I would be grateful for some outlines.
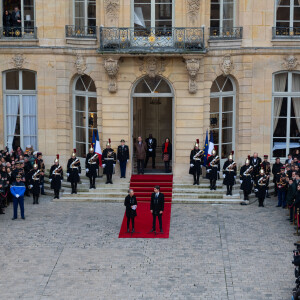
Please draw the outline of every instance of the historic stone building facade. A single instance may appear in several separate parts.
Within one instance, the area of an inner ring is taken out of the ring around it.
[[[299,146],[300,112],[300,68],[298,61],[300,54],[300,1],[284,0],[80,0],[52,1],[30,0],[2,1],[1,7],[2,25],[0,36],[0,72],[2,76],[0,83],[0,138],[3,147],[31,144],[43,153],[49,164],[58,152],[65,163],[75,146],[81,158],[85,155],[93,134],[93,130],[98,129],[102,148],[107,140],[111,138],[114,149],[123,137],[131,147],[136,136],[154,133],[160,145],[166,137],[170,137],[173,145],[173,172],[176,178],[188,175],[190,149],[197,138],[204,144],[206,130],[213,130],[214,142],[223,160],[234,149],[237,162],[242,163],[247,156],[257,150],[260,156],[267,153],[272,159],[277,156],[284,157]],[[4,10],[13,11],[15,6],[19,6],[21,18],[19,25],[5,24]],[[132,173],[133,166],[131,162],[127,172]]]

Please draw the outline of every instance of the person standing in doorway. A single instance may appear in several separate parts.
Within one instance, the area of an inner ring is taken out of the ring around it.
[[[160,229],[160,233],[163,233],[162,221],[162,217],[164,209],[164,194],[162,193],[160,193],[160,186],[155,186],[154,189],[154,193],[152,193],[151,198],[150,210],[153,216],[153,223],[152,230],[149,232],[156,232],[156,217],[158,217]]]
[[[162,146],[162,156],[165,166],[165,173],[169,173],[170,171],[170,162],[172,159],[172,145],[169,138],[166,138],[165,141]]]
[[[121,178],[126,178],[126,169],[127,163],[129,159],[129,148],[126,144],[125,146],[125,140],[123,139],[119,142],[121,142],[121,145],[118,146],[117,155],[117,160],[118,160],[120,164],[120,168]]]
[[[147,168],[148,160],[149,162],[149,157],[153,158],[152,159],[152,168],[155,169],[155,164],[156,152],[157,142],[155,138],[153,138],[152,134],[149,134],[149,137],[145,140],[147,147],[146,160],[145,164],[145,168]]]
[[[137,161],[137,168],[138,174],[144,174],[144,167],[146,156],[147,147],[145,142],[143,141],[141,135],[140,137],[139,135],[138,140],[135,144],[135,148]]]

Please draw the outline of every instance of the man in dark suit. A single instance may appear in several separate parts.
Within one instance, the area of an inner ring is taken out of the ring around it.
[[[262,161],[260,157],[258,157],[258,153],[255,152],[251,158],[250,159],[250,165],[253,166],[252,177],[252,178],[256,179],[257,175],[258,175],[261,168],[261,165]]]
[[[149,134],[149,136],[145,141],[147,146],[146,159],[145,164],[145,168],[146,168],[148,163],[149,157],[152,157],[152,168],[155,169],[155,165],[156,151],[157,143],[156,139],[152,137],[152,134]]]
[[[118,146],[117,155],[117,160],[118,160],[120,164],[121,178],[126,178],[126,166],[129,159],[129,148],[126,144],[125,146],[125,141],[123,138],[121,141],[121,145]]]
[[[163,233],[162,224],[162,216],[164,209],[164,194],[160,193],[160,186],[155,186],[154,189],[154,193],[152,193],[151,198],[150,210],[153,216],[153,226],[151,231],[149,232],[156,232],[156,217],[158,217],[160,229],[160,233]]]

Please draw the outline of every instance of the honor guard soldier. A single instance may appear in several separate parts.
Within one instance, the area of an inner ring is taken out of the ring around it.
[[[267,181],[266,188],[266,198],[270,198],[270,196],[268,192],[269,188],[269,181],[271,180],[269,180],[271,172],[271,165],[269,161],[268,163],[268,155],[264,155],[264,159],[262,163],[261,162],[261,167],[263,168],[266,175],[269,176]]]
[[[155,138],[153,138],[152,134],[149,134],[149,136],[145,141],[147,147],[146,156],[145,167],[146,169],[150,156],[152,159],[152,168],[155,169],[155,164],[156,152],[157,142]]]
[[[234,152],[232,150],[232,152],[229,156],[227,161],[224,163],[223,168],[223,179],[224,177],[223,184],[227,186],[227,191],[226,195],[232,195],[232,188],[235,183],[236,173],[237,171],[236,164],[233,160],[233,156]]]
[[[249,155],[245,162],[245,165],[242,166],[240,170],[240,181],[241,185],[240,189],[243,190],[244,198],[245,201],[249,200],[249,194],[251,194],[253,183],[252,178],[253,166],[250,165],[250,157]]]
[[[217,157],[217,153],[215,149],[212,150],[212,155],[208,158],[207,163],[207,169],[208,177],[210,181],[210,190],[216,190],[216,182],[218,178],[220,170],[220,159],[218,155]]]
[[[42,158],[42,156],[43,156],[41,152],[38,152],[37,155],[37,159],[38,169],[39,169],[41,174],[40,175],[41,189],[41,193],[42,195],[46,195],[44,191],[44,181],[45,167],[44,162]]]
[[[119,177],[123,178],[126,178],[126,169],[127,163],[129,159],[129,148],[126,144],[125,146],[125,140],[123,139],[119,142],[121,142],[121,145],[118,146],[117,153],[117,158],[119,162],[120,166],[120,170],[121,176]]]
[[[265,174],[265,172],[263,168],[261,168],[258,175],[256,177],[255,187],[255,191],[257,194],[259,205],[259,207],[264,207],[264,202],[266,194],[266,189],[267,181],[269,178],[269,176]]]
[[[250,164],[253,168],[252,175],[253,178],[256,178],[259,173],[261,167],[261,163],[262,161],[260,157],[258,157],[258,153],[255,152],[251,158],[250,159]]]
[[[286,207],[286,198],[285,200],[286,194],[286,190],[288,182],[288,177],[285,172],[285,168],[283,165],[280,170],[280,173],[276,175],[276,181],[278,198],[278,202],[277,207],[287,208]]]
[[[85,165],[86,171],[86,176],[89,178],[90,182],[90,189],[96,189],[95,184],[95,182],[99,168],[99,159],[98,154],[94,152],[94,147],[91,145],[89,152],[86,157]]]
[[[276,182],[276,178],[277,174],[280,174],[280,170],[283,165],[280,161],[280,159],[281,158],[277,157],[274,164],[273,163],[272,171],[273,177],[273,181],[275,188],[275,192],[274,196],[277,197],[277,192],[278,190]]]
[[[199,150],[199,139],[197,139],[193,150],[191,150],[190,157],[190,169],[189,174],[193,175],[194,179],[194,181],[193,185],[199,185],[199,179],[202,172],[201,167],[203,164],[203,158],[204,152],[203,150]]]
[[[71,194],[77,194],[77,185],[80,180],[81,168],[80,162],[79,158],[76,157],[76,149],[74,149],[74,150],[71,157],[68,161],[67,166],[67,175],[68,179],[67,179],[71,184],[72,191]]]
[[[30,180],[30,184],[29,187],[31,192],[33,196],[33,204],[39,204],[39,199],[41,188],[41,180],[42,174],[40,169],[38,169],[38,163],[39,162],[35,161],[33,168],[29,173],[28,175]]]
[[[54,164],[51,166],[49,176],[50,181],[51,185],[51,189],[55,190],[54,191],[54,199],[59,199],[59,192],[61,188],[61,184],[63,179],[63,170],[59,163],[59,155],[57,154],[55,161],[54,159]]]
[[[111,147],[111,141],[110,138],[108,142],[106,145],[106,150],[105,148],[102,154],[102,165],[104,169],[103,174],[106,174],[107,178],[106,184],[113,184],[112,179],[112,175],[113,175],[116,162],[116,155],[114,151]]]

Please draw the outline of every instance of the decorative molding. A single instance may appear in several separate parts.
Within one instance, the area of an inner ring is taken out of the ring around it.
[[[77,55],[75,63],[75,66],[78,74],[83,75],[84,75],[85,72],[87,68],[85,58],[82,56],[78,54]]]
[[[119,69],[119,58],[108,58],[104,60],[104,68],[109,78],[109,82],[108,89],[110,93],[114,93],[117,92],[117,76]]]
[[[191,94],[195,94],[197,92],[198,88],[196,80],[197,78],[198,73],[200,69],[200,63],[201,59],[197,58],[187,58],[189,59],[185,59],[186,67],[188,72],[189,78],[189,91]]]
[[[107,16],[109,24],[105,24],[109,26],[114,25],[116,26],[118,24],[119,14],[120,4],[120,0],[104,0],[105,14]]]
[[[291,55],[289,56],[285,58],[284,57],[284,62],[282,63],[283,67],[289,71],[295,70],[297,67],[299,63],[298,62],[297,58],[295,56]]]
[[[221,62],[220,64],[220,68],[222,72],[223,76],[227,76],[231,74],[234,68],[234,64],[231,56],[228,54],[223,57]]]
[[[166,61],[164,59],[160,58],[152,57],[148,57],[150,58],[144,58],[139,68],[141,72],[143,72],[144,75],[148,75],[151,78],[153,78],[157,76],[162,74],[165,70],[166,65]]]
[[[15,69],[23,69],[24,65],[26,61],[26,60],[23,54],[17,53],[19,54],[15,54],[12,58],[12,63]]]
[[[199,16],[200,4],[200,0],[187,0],[187,14],[190,20],[193,25],[195,24]]]

